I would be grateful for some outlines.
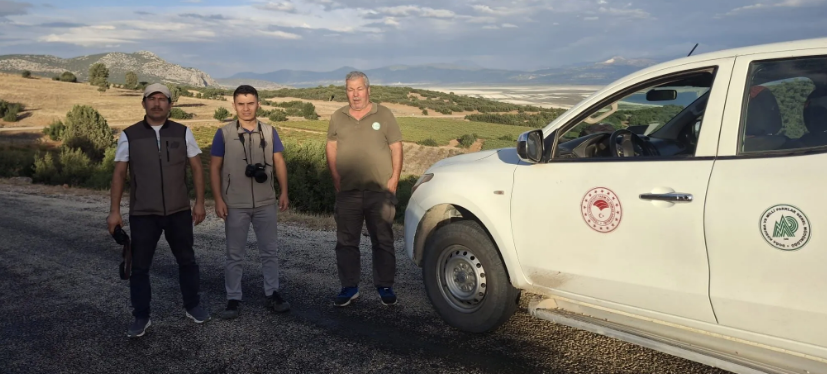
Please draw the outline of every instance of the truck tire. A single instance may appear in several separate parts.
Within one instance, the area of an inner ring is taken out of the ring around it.
[[[487,234],[477,222],[468,219],[451,223],[438,229],[430,239],[425,249],[423,260],[423,275],[426,292],[430,301],[437,312],[450,326],[467,332],[480,333],[492,331],[507,321],[515,312],[518,306],[520,291],[511,285],[506,269],[497,250]]]

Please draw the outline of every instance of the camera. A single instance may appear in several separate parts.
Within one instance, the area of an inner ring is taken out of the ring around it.
[[[124,245],[129,242],[129,237],[126,233],[121,227],[120,225],[117,225],[112,235],[117,244],[122,245]]]
[[[245,170],[245,176],[253,178],[259,183],[263,183],[267,181],[268,176],[265,170],[265,166],[260,163],[253,164],[248,164]]]

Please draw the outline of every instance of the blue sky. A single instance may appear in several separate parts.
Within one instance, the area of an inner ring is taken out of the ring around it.
[[[366,69],[396,64],[448,63],[463,60],[491,68],[527,70],[604,60],[612,57],[669,59],[686,55],[695,43],[700,43],[697,53],[755,44],[827,36],[827,0],[568,0],[477,0],[457,1],[435,0],[145,0],[138,2],[90,0],[0,0],[0,54],[25,53],[69,57],[113,51],[130,52],[149,50],[172,62],[201,69],[219,79],[243,71],[266,72],[282,69],[328,71],[344,66]]]

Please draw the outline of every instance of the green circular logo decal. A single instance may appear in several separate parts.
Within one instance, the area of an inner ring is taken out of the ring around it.
[[[805,246],[811,238],[811,230],[810,223],[807,217],[801,210],[794,206],[786,204],[778,204],[766,210],[761,217],[760,222],[760,227],[761,233],[767,243],[777,249],[787,251],[795,251]]]

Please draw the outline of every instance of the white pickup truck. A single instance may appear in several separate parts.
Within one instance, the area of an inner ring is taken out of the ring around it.
[[[425,287],[434,308],[450,326],[469,332],[489,332],[507,321],[517,309],[522,291],[540,296],[527,305],[533,316],[616,338],[737,373],[827,373],[827,37],[741,48],[687,57],[646,68],[606,86],[544,127],[521,134],[514,148],[483,151],[447,158],[431,166],[417,182],[405,212],[405,251],[422,270]]]

